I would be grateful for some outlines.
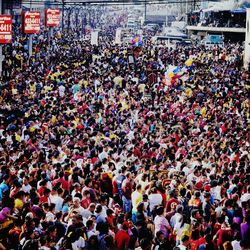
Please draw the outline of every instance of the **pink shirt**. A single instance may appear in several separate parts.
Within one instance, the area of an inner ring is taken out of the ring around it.
[[[12,210],[10,208],[6,207],[5,207],[1,210],[0,215],[0,223],[6,222],[5,221],[7,217],[3,214],[7,214]]]

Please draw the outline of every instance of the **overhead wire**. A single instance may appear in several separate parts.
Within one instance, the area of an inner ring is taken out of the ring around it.
[[[97,5],[101,4],[104,5],[106,4],[111,5],[115,4],[115,5],[119,4],[124,5],[143,5],[148,4],[146,5],[165,4],[173,4],[177,3],[179,4],[190,3],[194,3],[194,0],[186,0],[182,1],[174,0],[153,0],[155,1],[149,0],[138,0],[134,1],[128,0],[117,0],[109,1],[111,0],[103,1],[99,0],[89,1],[91,0],[84,1],[80,0],[82,1],[70,1],[51,2],[47,2],[47,4],[58,6],[73,5],[78,5],[80,6],[88,4],[93,5]],[[31,4],[42,5],[46,4],[46,2],[41,0],[40,0],[35,0],[31,2],[33,3]],[[30,4],[30,0],[23,0],[22,3],[26,4]],[[202,2],[207,0],[201,0],[198,2]]]

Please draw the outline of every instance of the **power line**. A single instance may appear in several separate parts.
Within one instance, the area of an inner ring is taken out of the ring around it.
[[[156,1],[148,0],[136,0],[138,1],[124,0],[103,1],[99,0],[93,1],[86,0],[88,1],[74,1],[70,2],[66,1],[62,2],[50,2],[50,4],[58,6],[67,5],[83,5],[87,4],[96,5],[102,4],[103,5],[107,4],[111,5],[115,4],[115,5],[119,4],[134,5],[145,5],[145,3],[150,5],[159,4],[171,4],[180,3],[180,1],[176,0],[154,0]],[[43,1],[39,0],[35,0],[31,3],[40,5],[39,4],[43,5],[46,3]],[[195,1],[191,0],[187,0],[185,1],[181,1],[181,3],[192,3]],[[30,3],[30,0],[24,0],[21,2],[26,4]],[[203,2],[207,0],[205,0],[200,0],[200,2]]]

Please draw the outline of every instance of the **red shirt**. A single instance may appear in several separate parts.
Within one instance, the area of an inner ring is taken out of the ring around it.
[[[112,231],[114,231],[114,225],[113,224],[114,220],[114,216],[108,217],[107,215],[106,220],[108,223]]]
[[[84,198],[81,203],[83,208],[86,209],[88,208],[91,202],[90,198]]]
[[[203,238],[201,238],[197,240],[192,240],[191,238],[190,242],[190,246],[191,248],[189,249],[193,250],[197,250],[200,245],[206,244],[206,242],[205,238],[201,237]]]
[[[233,237],[233,233],[231,229],[229,228],[221,228],[221,230],[220,228],[216,234],[218,236],[217,245],[217,246],[221,246],[227,241],[231,241],[232,237]]]
[[[41,196],[40,198],[40,202],[41,204],[46,203],[48,203],[48,197],[44,196]]]
[[[133,190],[133,184],[131,180],[127,179],[125,179],[122,184],[122,190],[123,194],[126,198],[127,199],[131,199],[131,197]]]
[[[221,230],[221,224],[217,223],[215,223],[213,230],[215,235],[217,233],[220,228]]]
[[[121,250],[128,249],[129,241],[130,241],[130,237],[126,231],[122,230],[118,232],[117,232],[115,236],[116,250]]]
[[[117,194],[119,191],[118,192],[118,187],[116,179],[113,179],[112,184],[113,190],[113,194]]]
[[[94,164],[98,161],[98,157],[95,157],[91,159],[91,163]]]
[[[57,178],[59,179],[55,179],[52,183],[53,186],[55,186],[59,181],[61,184],[62,189],[67,190],[69,190],[69,182],[67,181],[63,178]]]
[[[44,193],[44,191],[46,188],[42,186],[43,187],[40,187],[37,191],[40,196],[42,196]]]
[[[133,154],[138,157],[140,158],[142,154],[140,148],[139,149],[138,147],[134,149]]]

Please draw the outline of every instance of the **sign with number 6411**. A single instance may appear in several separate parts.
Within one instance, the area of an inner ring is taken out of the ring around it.
[[[0,15],[0,44],[8,44],[12,43],[12,16],[10,15]]]

